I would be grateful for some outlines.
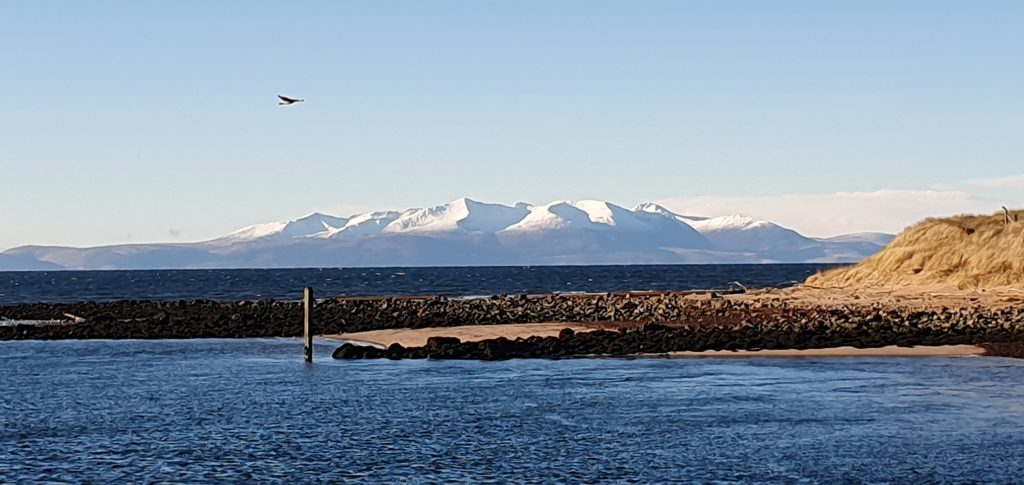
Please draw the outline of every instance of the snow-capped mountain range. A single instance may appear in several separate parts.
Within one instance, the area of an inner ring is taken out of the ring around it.
[[[773,223],[740,215],[707,218],[677,214],[651,202],[629,209],[599,200],[558,201],[543,205],[518,204],[509,206],[462,198],[434,207],[401,211],[375,211],[344,218],[316,213],[292,220],[248,226],[215,240],[193,243],[139,244],[79,248],[44,246],[23,246],[0,253],[0,270],[296,267],[494,265],[731,263],[819,262],[856,262],[880,250],[893,236],[876,233],[851,234],[824,239],[807,237]]]

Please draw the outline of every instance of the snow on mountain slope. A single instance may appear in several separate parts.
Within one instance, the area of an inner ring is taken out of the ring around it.
[[[556,201],[548,204],[530,208],[528,214],[517,222],[506,227],[500,233],[517,233],[555,230],[569,228],[583,229],[593,225],[590,214],[566,201]]]
[[[733,251],[770,251],[803,249],[818,244],[815,240],[803,236],[792,230],[767,221],[759,220],[745,215],[731,215],[707,218],[688,216],[679,216],[681,220],[687,223],[702,234],[720,250]]]
[[[503,245],[518,253],[556,251],[566,254],[558,261],[577,261],[600,257],[608,260],[621,261],[626,259],[643,260],[668,249],[711,249],[711,243],[693,228],[673,217],[631,210],[606,202],[593,200],[583,200],[574,202],[558,201],[546,205],[533,207],[530,213],[521,221],[496,234]]]
[[[484,203],[465,198],[461,198],[448,203],[428,208],[397,211],[377,211],[344,218],[315,213],[295,220],[249,226],[220,239],[229,242],[313,237],[330,239],[395,235],[420,235],[427,236],[467,234],[497,235],[504,241],[512,243],[527,236],[532,239],[557,234],[563,246],[574,237],[573,247],[630,246],[680,248],[723,251],[789,253],[825,245],[844,244],[857,247],[858,252],[868,251],[873,245],[884,246],[892,236],[871,233],[816,239],[805,237],[795,231],[770,222],[743,215],[704,217],[677,214],[657,204],[643,203],[631,210],[601,200],[557,201],[536,207],[522,202],[512,206]],[[602,235],[589,234],[589,240],[581,240],[580,230]]]
[[[234,241],[275,238],[276,239],[317,236],[346,225],[348,219],[314,212],[304,217],[288,221],[252,225],[231,233],[220,239]]]
[[[518,222],[528,215],[528,209],[521,207],[513,207],[497,204],[482,203],[466,198],[461,198],[451,202],[430,208],[409,210],[403,213],[382,231],[388,234],[420,234],[462,232],[491,234]]]
[[[646,202],[638,205],[632,210],[635,212],[641,213],[640,212],[652,214],[656,214],[668,217],[679,217],[679,215],[667,209],[660,205],[654,203]]]
[[[624,220],[623,214],[626,210],[603,201],[595,200],[582,200],[572,203],[573,206],[587,213],[588,217],[591,222],[613,226],[617,225]]]
[[[648,214],[627,209],[607,202],[595,200],[581,200],[576,202],[558,201],[545,205],[532,207],[529,214],[520,221],[506,228],[506,232],[546,231],[569,228],[582,229],[632,231],[645,231],[653,229],[651,222],[655,221],[660,224],[662,220],[650,218]]]
[[[721,216],[712,218],[689,216],[678,216],[701,233],[709,233],[723,231],[748,230],[754,230],[771,224],[748,216],[736,214],[736,215]]]
[[[608,202],[593,200],[581,200],[572,204],[586,212],[592,222],[614,227],[621,230],[632,231],[648,231],[665,228],[663,217],[652,217],[646,212],[630,210]]]
[[[338,238],[351,237],[372,236],[381,234],[382,230],[400,217],[402,213],[395,211],[376,211],[352,216],[344,226],[329,230],[323,237],[336,239]]]
[[[430,208],[371,212],[346,218],[315,213],[295,220],[249,226],[218,239],[195,243],[118,245],[88,248],[25,246],[0,252],[0,269],[97,269],[295,267],[365,265],[582,264],[774,262],[856,262],[880,250],[893,236],[869,233],[814,239],[770,222],[740,215],[700,217],[677,214],[650,202],[630,209],[599,200],[558,201],[536,207],[522,202],[511,206],[483,203],[464,198]]]
[[[635,210],[674,218],[689,225],[709,240],[717,249],[727,251],[758,252],[784,250],[788,251],[805,249],[816,245],[817,241],[803,236],[794,231],[770,222],[743,215],[733,215],[714,217],[702,217],[676,214],[661,206],[651,203],[638,205]]]

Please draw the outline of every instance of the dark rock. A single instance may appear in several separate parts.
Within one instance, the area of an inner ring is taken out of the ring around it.
[[[439,349],[452,346],[457,346],[461,344],[460,339],[453,337],[429,337],[426,343],[426,348],[431,349]]]
[[[356,345],[349,343],[345,343],[334,351],[332,355],[333,359],[346,359],[363,358],[366,354],[366,350],[370,347]]]
[[[866,347],[958,343],[997,345],[1024,341],[1024,309],[940,308],[933,311],[898,310],[882,305],[808,309],[777,301],[746,303],[717,297],[703,302],[689,294],[663,294],[551,295],[535,296],[513,295],[479,299],[417,298],[394,298],[330,299],[318,302],[314,315],[318,333],[337,333],[405,327],[415,328],[478,324],[524,323],[552,321],[585,322],[608,319],[641,324],[640,329],[624,333],[605,331],[582,332],[560,331],[558,338],[533,338],[466,344],[454,339],[432,339],[425,348],[351,349],[340,353],[363,357],[420,358],[505,358],[648,353],[723,348],[808,348],[842,345]],[[302,335],[302,304],[269,300],[246,302],[217,302],[197,300],[172,302],[128,301],[93,303],[0,305],[0,315],[15,320],[60,320],[64,314],[81,315],[86,321],[72,325],[0,325],[0,340],[31,339],[266,337],[294,337]]]

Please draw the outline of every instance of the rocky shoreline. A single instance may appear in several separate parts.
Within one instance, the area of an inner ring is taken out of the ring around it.
[[[430,338],[425,346],[408,348],[395,343],[385,349],[345,344],[332,354],[337,359],[387,358],[392,359],[411,358],[501,360],[515,358],[563,358],[581,356],[622,356],[717,350],[821,349],[847,346],[861,348],[961,345],[982,345],[988,354],[1022,358],[1020,342],[1024,341],[1024,314],[1020,310],[996,314],[945,312],[916,312],[912,314],[878,311],[865,313],[838,310],[800,315],[787,312],[765,313],[750,313],[739,322],[732,320],[721,323],[699,323],[677,322],[651,323],[616,331],[602,330],[587,332],[562,331],[558,337],[500,338],[461,343],[457,338],[438,337]]]
[[[975,305],[927,309],[905,308],[879,302],[850,305],[795,305],[771,292],[734,298],[705,292],[575,295],[501,296],[467,299],[436,297],[356,298],[320,300],[315,306],[315,332],[321,334],[390,329],[547,322],[603,322],[604,329],[586,333],[566,331],[558,336],[460,342],[455,339],[431,339],[426,346],[411,348],[392,346],[386,349],[344,345],[333,354],[337,358],[397,358],[500,359],[530,357],[558,358],[597,355],[610,356],[712,350],[804,349],[846,346],[859,347],[983,344],[990,354],[1020,356],[1024,333],[1024,305],[1008,305],[997,308]],[[213,302],[209,301],[123,301],[103,303],[0,305],[0,340],[45,339],[128,339],[290,337],[301,335],[302,307],[300,302],[264,301]],[[40,321],[64,320],[59,324],[16,323],[29,320]]]
[[[435,296],[346,298],[319,300],[315,306],[315,332],[321,334],[400,328],[418,328],[541,322],[647,322],[683,319],[701,310],[693,305],[701,298],[710,299],[714,294],[679,293],[620,293],[593,295],[503,295],[484,298],[451,298]],[[88,338],[119,339],[287,337],[302,335],[302,303],[272,300],[220,302],[210,301],[152,301],[126,300],[111,302],[89,302],[69,304],[25,304],[0,306],[0,340]],[[3,324],[3,321],[45,321],[64,320],[67,324],[55,325]]]

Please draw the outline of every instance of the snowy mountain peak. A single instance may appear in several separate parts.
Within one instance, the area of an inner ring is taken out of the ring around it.
[[[670,227],[692,229],[706,236],[722,233],[717,239],[730,238],[733,232],[763,229],[793,232],[766,221],[743,215],[733,215],[713,217],[681,216],[655,203],[643,203],[630,210],[602,200],[587,199],[574,201],[561,200],[538,206],[521,202],[511,206],[481,202],[464,197],[437,206],[396,211],[375,211],[343,218],[315,212],[294,220],[249,226],[229,234],[222,240],[233,241],[290,238],[340,238],[391,234],[430,235],[469,233],[489,234],[556,231],[572,228],[604,231],[615,230],[631,232],[663,231]]]
[[[412,234],[466,232],[477,233],[493,233],[505,228],[526,216],[528,210],[524,208],[478,202],[467,198],[460,198],[448,203],[424,209],[414,209],[404,212],[384,229],[384,233],[396,234],[405,233]]]
[[[601,200],[557,201],[538,206],[522,203],[509,206],[461,198],[438,206],[397,211],[374,211],[343,218],[315,212],[297,219],[248,226],[219,239],[195,243],[124,245],[94,248],[24,247],[0,252],[0,269],[109,269],[251,267],[482,265],[685,263],[855,262],[879,250],[892,236],[881,234],[859,234],[813,239],[773,223],[742,215],[703,217],[679,215],[657,204],[647,203],[628,209]]]
[[[638,205],[632,210],[635,212],[640,212],[663,215],[668,216],[678,216],[674,212],[670,211],[662,206],[654,203],[649,202],[645,202]]]
[[[329,238],[353,237],[362,236],[368,236],[380,234],[385,227],[397,219],[402,214],[396,211],[374,211],[369,213],[359,214],[351,217],[345,225],[328,231],[322,237]]]
[[[629,212],[624,209],[606,202],[597,200],[581,200],[573,203],[575,207],[587,213],[590,221],[595,223],[604,224],[611,226],[615,226],[617,222],[616,217],[616,212]]]
[[[833,240],[808,238],[771,222],[740,214],[711,217],[679,215],[655,203],[643,203],[630,210],[602,200],[555,201],[539,206],[522,203],[510,206],[480,202],[467,198],[460,198],[437,206],[396,211],[378,211],[341,218],[315,213],[290,221],[250,226],[235,232],[223,239],[229,242],[253,240],[299,238],[343,239],[408,235],[451,238],[469,235],[489,235],[498,237],[505,244],[525,236],[530,240],[544,241],[550,236],[571,241],[592,237],[603,238],[603,245],[652,245],[656,247],[680,247],[689,249],[749,253],[803,251],[826,244],[840,245],[863,244],[870,246],[884,245],[884,236],[837,238]]]
[[[544,205],[531,207],[527,215],[517,222],[508,226],[500,232],[507,233],[518,233],[536,231],[549,231],[572,227],[584,227],[590,223],[590,215],[566,201],[556,201]]]
[[[737,215],[730,215],[706,218],[702,217],[680,216],[686,222],[702,233],[732,230],[743,230],[766,226],[773,224],[749,216],[736,214]]]
[[[666,212],[670,217],[625,208],[608,202],[597,200],[580,200],[576,201],[557,201],[541,206],[533,206],[526,217],[505,229],[502,233],[519,233],[533,231],[545,232],[572,229],[583,229],[601,231],[616,231],[625,234],[669,231],[677,235],[693,233],[694,237],[699,237],[690,226],[676,219],[674,214]]]
[[[247,226],[224,237],[223,239],[232,241],[274,238],[292,238],[317,236],[343,226],[349,221],[345,218],[332,216],[316,212],[292,220]]]

